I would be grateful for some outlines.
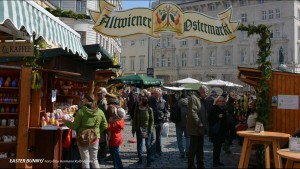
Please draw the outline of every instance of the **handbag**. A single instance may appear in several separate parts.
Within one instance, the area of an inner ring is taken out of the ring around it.
[[[147,138],[148,137],[148,133],[147,128],[141,127],[140,128],[140,133],[142,138]]]
[[[82,147],[87,147],[91,145],[97,138],[96,129],[95,131],[96,127],[96,126],[98,119],[96,119],[95,123],[94,128],[87,129],[83,130],[80,134],[77,135],[77,144]]]
[[[62,144],[63,148],[68,149],[71,147],[72,135],[72,129],[68,129],[68,131],[65,138],[63,142],[63,146]]]

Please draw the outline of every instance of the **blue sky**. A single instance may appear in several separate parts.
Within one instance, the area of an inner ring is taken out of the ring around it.
[[[149,2],[151,1],[147,0],[123,0],[122,2],[123,10],[134,8],[140,7],[144,7],[149,8]]]

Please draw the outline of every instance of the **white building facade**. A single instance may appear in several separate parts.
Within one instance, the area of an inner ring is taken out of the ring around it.
[[[61,20],[66,24],[76,31],[81,35],[82,44],[84,45],[95,44],[100,44],[104,49],[108,51],[108,53],[112,55],[116,54],[117,58],[119,59],[121,52],[121,40],[117,38],[110,38],[106,36],[102,35],[98,33],[93,30],[94,22],[90,19],[78,19],[78,20],[70,18],[62,17]],[[61,9],[64,11],[68,11],[70,10],[76,13],[86,14],[89,15],[89,10],[98,11],[99,11],[99,6],[100,0],[47,0],[51,3],[56,7]],[[120,10],[122,5],[122,1],[120,0],[108,0],[108,1],[116,6],[116,10]]]
[[[236,31],[237,39],[223,44],[210,44],[200,39],[190,38],[178,41],[173,33],[162,33],[160,39],[149,43],[151,52],[145,51],[144,55],[151,57],[149,67],[154,68],[154,76],[161,79],[166,83],[182,78],[191,77],[203,81],[207,81],[213,79],[219,79],[231,81],[237,83],[241,82],[237,79],[238,71],[237,66],[246,66],[257,67],[256,61],[258,57],[258,49],[257,42],[260,36],[254,35],[247,37],[247,32]],[[240,20],[242,24],[264,24],[270,26],[272,32],[271,39],[272,45],[271,47],[272,53],[269,58],[275,69],[279,63],[279,51],[282,46],[285,54],[284,58],[284,62],[287,66],[288,71],[299,73],[300,44],[300,1],[270,0],[208,0],[206,1],[196,1],[190,2],[184,1],[178,4],[184,11],[197,11],[216,18],[217,14],[225,10],[232,5],[233,13],[232,20]],[[127,46],[122,47],[122,51],[121,58],[123,58],[126,70],[131,56],[133,56],[135,51],[130,50],[131,54],[126,53]]]

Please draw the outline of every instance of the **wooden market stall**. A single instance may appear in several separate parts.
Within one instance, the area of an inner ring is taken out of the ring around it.
[[[94,81],[96,76],[95,71],[101,68],[118,67],[120,65],[113,65],[110,56],[103,52],[101,60],[95,59],[97,51],[102,50],[99,45],[85,45],[84,48],[89,56],[87,60],[82,60],[78,55],[74,55],[61,49],[49,49],[41,52],[42,56],[38,63],[44,68],[36,68],[42,75],[44,81],[43,86],[40,90],[34,90],[31,95],[32,99],[29,130],[30,133],[29,138],[29,147],[32,158],[42,158],[46,160],[52,160],[54,163],[34,163],[32,167],[35,168],[60,168],[63,166],[60,162],[62,159],[63,130],[61,128],[57,130],[44,130],[41,126],[41,118],[47,116],[56,109],[60,108],[62,109],[71,105],[80,105],[80,97],[86,93],[92,93],[94,89]],[[54,103],[52,100],[51,94],[53,90],[56,91],[56,100]],[[42,138],[47,138],[47,140],[41,139]]]
[[[300,127],[299,101],[300,89],[299,87],[300,83],[300,74],[293,73],[289,72],[275,71],[273,70],[271,79],[267,83],[271,90],[269,94],[268,100],[272,106],[271,111],[271,118],[270,128],[267,130],[293,134],[292,133]],[[258,81],[261,76],[261,71],[255,68],[242,67],[238,67],[239,72],[238,79],[254,87],[259,87]],[[273,105],[271,104],[273,100]]]

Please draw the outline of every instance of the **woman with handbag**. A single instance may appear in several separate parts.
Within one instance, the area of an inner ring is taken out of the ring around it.
[[[209,131],[210,136],[213,143],[213,167],[224,166],[224,164],[220,162],[220,154],[222,146],[222,142],[223,144],[228,131],[226,123],[226,115],[225,98],[221,96],[218,96],[215,100],[213,106],[209,115],[208,114],[209,126],[210,126]]]
[[[90,164],[91,162],[93,168],[100,168],[99,163],[97,158],[100,133],[106,129],[108,125],[105,116],[103,112],[99,109],[94,101],[93,96],[89,95],[90,94],[85,94],[83,99],[82,101],[83,105],[76,113],[76,115],[73,122],[68,120],[64,117],[63,120],[64,124],[71,129],[76,130],[77,130],[77,144],[80,154],[82,162],[82,168],[90,168]],[[88,139],[88,143],[87,145],[81,144],[82,143],[78,140],[83,134],[85,130],[86,132],[89,128],[95,132],[90,132],[90,135],[84,135],[89,137],[87,138],[92,138],[93,133],[95,133],[96,137],[92,139]]]
[[[147,153],[147,167],[151,167],[151,148],[152,144],[151,135],[154,129],[154,118],[152,108],[148,106],[148,98],[145,96],[139,96],[138,101],[138,106],[135,111],[134,113],[134,117],[132,123],[132,132],[133,136],[136,132],[137,142],[137,149],[138,157],[139,159],[138,164],[142,164],[142,158],[143,144],[143,140],[145,140],[146,147]]]

